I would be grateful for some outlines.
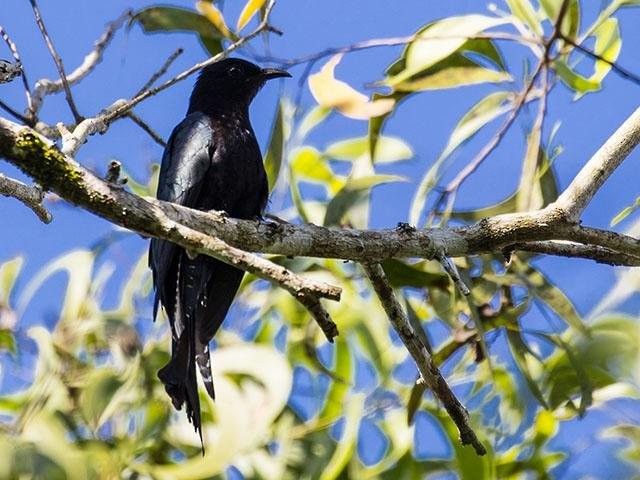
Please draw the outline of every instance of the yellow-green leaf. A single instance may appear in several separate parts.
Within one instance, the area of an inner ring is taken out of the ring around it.
[[[222,13],[214,4],[208,1],[203,0],[196,2],[196,7],[216,28],[225,38],[231,38],[232,34],[227,26]]]
[[[265,169],[267,173],[269,187],[269,191],[272,191],[278,179],[284,155],[285,131],[285,123],[282,103],[278,104],[278,106],[272,129],[268,148],[265,156],[264,163]]]
[[[375,156],[374,163],[390,163],[405,160],[412,158],[413,152],[410,146],[401,139],[396,137],[382,136],[378,140]],[[369,151],[369,141],[368,137],[359,137],[336,142],[328,146],[323,155],[336,160],[340,160],[353,161],[364,155],[368,155]]]
[[[345,82],[338,80],[333,76],[336,65],[340,62],[342,55],[336,55],[325,64],[319,72],[310,76],[308,82],[312,94],[319,105],[328,108],[334,108],[347,117],[358,119],[367,119],[385,114],[394,108],[395,101],[391,99],[383,99],[372,101],[365,95],[359,92]]]
[[[337,177],[331,169],[327,161],[318,150],[309,146],[303,146],[293,153],[293,159],[291,162],[291,167],[295,173],[296,177],[309,181],[324,184],[331,192],[336,191],[341,188],[344,182],[341,178]]]
[[[0,265],[0,307],[3,305],[8,307],[11,293],[24,262],[24,257],[18,256],[13,259],[6,262]]]
[[[192,10],[175,7],[155,6],[141,10],[134,15],[131,22],[137,21],[141,26],[145,32],[171,32],[190,31],[199,35],[200,39],[207,50],[213,55],[220,52],[222,48],[220,40],[226,36],[218,28],[205,17]]]
[[[600,81],[588,79],[572,70],[565,61],[558,59],[553,62],[555,70],[565,85],[577,93],[582,94],[598,90],[602,87]]]
[[[266,2],[266,0],[248,0],[243,9],[238,19],[237,28],[238,31],[242,30],[242,29],[258,11],[258,10],[262,8]]]
[[[369,175],[357,178],[350,179],[347,183],[336,195],[330,202],[327,208],[324,222],[324,226],[339,225],[342,220],[349,210],[367,197],[372,187],[382,184],[391,182],[406,181],[404,178],[393,175]]]
[[[502,91],[490,94],[471,107],[468,111],[459,121],[451,135],[445,148],[438,158],[428,170],[420,183],[412,201],[408,222],[413,225],[418,225],[425,209],[427,197],[439,180],[448,158],[459,146],[472,137],[483,127],[499,116],[512,109],[512,93]]]
[[[512,13],[534,33],[539,36],[542,36],[544,32],[537,14],[529,0],[505,0]]]

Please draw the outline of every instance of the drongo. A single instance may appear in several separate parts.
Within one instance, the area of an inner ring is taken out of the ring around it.
[[[258,66],[240,59],[230,58],[213,63],[202,70],[194,86],[186,116],[173,130],[162,158],[157,195],[159,199],[201,210],[220,210],[235,218],[247,219],[260,218],[266,206],[268,197],[268,184],[260,150],[249,119],[249,104],[268,79],[290,76],[287,72]],[[209,349],[209,343],[221,325],[237,291],[244,272],[218,260],[202,255],[197,255],[165,240],[151,239],[149,265],[152,271],[155,292],[154,319],[161,304],[170,322],[172,337],[172,358],[158,375],[177,410],[184,404],[188,418],[202,439],[200,407],[196,377],[196,364],[209,396],[214,398]]]

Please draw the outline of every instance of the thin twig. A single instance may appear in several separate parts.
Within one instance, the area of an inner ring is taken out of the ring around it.
[[[31,4],[37,24],[42,34],[46,44],[55,63],[57,68],[65,91],[66,99],[74,118],[77,123],[81,122],[83,118],[79,113],[74,102],[64,69],[62,61],[55,48],[43,22],[40,11],[35,0],[29,0]]]
[[[444,209],[445,219],[452,210],[456,194],[462,184],[482,163],[495,149],[499,144],[517,117],[536,81],[540,73],[547,66],[552,45],[561,36],[561,25],[568,9],[569,1],[563,0],[556,19],[553,30],[549,37],[544,42],[544,54],[537,64],[530,78],[522,92],[518,95],[513,108],[509,116],[495,135],[478,154],[447,186],[436,202],[433,211],[436,212],[440,210],[442,205],[446,200],[447,203]],[[546,88],[543,94],[546,95]]]
[[[178,48],[170,55],[160,69],[152,75],[146,83],[140,89],[134,96],[135,97],[140,95],[147,90],[151,88],[156,81],[168,70],[171,65],[183,52],[183,48]]]
[[[605,63],[611,67],[615,72],[639,85],[640,85],[640,77],[632,72],[622,67],[615,62],[607,59],[591,50],[576,42],[563,34],[559,34],[559,38],[560,38],[567,43],[592,58]]]
[[[20,67],[22,80],[27,101],[28,110],[32,111],[33,106],[32,96],[31,92],[24,67],[22,63],[20,55],[16,45],[12,40],[4,28],[0,25],[0,34],[3,38],[8,46],[14,58]]]
[[[101,120],[107,124],[118,118],[123,116],[136,105],[148,98],[153,96],[179,82],[205,67],[214,63],[226,57],[233,51],[239,48],[245,43],[257,36],[264,31],[270,30],[269,21],[270,14],[275,4],[275,0],[269,0],[265,9],[263,19],[255,30],[231,44],[223,51],[202,62],[198,63],[156,87],[148,89],[127,101],[121,102],[117,108],[110,108],[110,113],[104,116]]]
[[[437,253],[436,258],[454,283],[454,284],[458,289],[464,296],[469,296],[471,292],[469,288],[462,279],[455,265],[442,253]]]
[[[93,71],[96,66],[102,61],[103,55],[105,50],[111,41],[115,33],[132,14],[132,10],[126,10],[122,15],[112,22],[109,23],[101,36],[95,43],[92,51],[85,56],[81,64],[65,78],[69,86],[79,82]],[[49,94],[57,93],[65,88],[62,78],[57,80],[41,79],[36,82],[35,89],[33,96],[33,107],[32,111],[34,116],[38,114],[45,96]]]
[[[167,144],[163,138],[158,134],[146,123],[137,115],[132,111],[127,112],[128,117],[141,128],[157,143],[164,148],[166,148]]]
[[[502,252],[508,257],[512,251],[521,251],[573,258],[582,258],[592,260],[601,263],[616,266],[640,266],[640,255],[634,255],[620,252],[604,247],[597,245],[587,245],[571,242],[554,240],[553,241],[527,242],[512,244]]]
[[[469,164],[466,165],[446,187],[436,202],[433,212],[443,210],[446,214],[452,210],[457,191],[467,178],[477,170],[484,161],[498,146],[516,119],[526,101],[528,96],[534,85],[536,79],[542,68],[544,62],[542,59],[537,65],[530,79],[515,100],[513,108],[505,121],[497,132]],[[447,204],[445,208],[441,209],[442,205],[446,199]]]
[[[438,369],[427,349],[416,335],[394,293],[380,264],[376,263],[362,263],[363,267],[388,317],[398,335],[416,363],[422,378],[434,394],[443,404],[447,412],[458,428],[460,435],[460,440],[463,445],[472,445],[478,455],[483,455],[487,452],[470,425],[468,412],[456,397]]]
[[[29,186],[19,181],[4,175],[0,173],[0,195],[11,197],[15,198],[31,209],[38,217],[41,221],[47,224],[52,221],[52,214],[44,207],[42,203],[44,196],[42,189],[38,186]]]
[[[525,211],[531,209],[534,188],[536,184],[536,177],[540,164],[540,151],[542,147],[542,136],[544,121],[546,116],[548,93],[548,68],[546,60],[542,65],[541,80],[541,95],[538,105],[538,111],[530,133],[527,138],[528,143],[527,150],[523,164],[516,206],[517,211]],[[548,52],[545,49],[545,59]]]
[[[28,119],[24,116],[2,101],[0,99],[0,107],[15,118],[19,120],[23,123],[27,125],[30,123]]]
[[[457,39],[466,39],[473,40],[482,39],[515,41],[523,43],[539,44],[540,40],[534,37],[529,37],[500,32],[479,33],[474,35],[431,35],[426,32],[407,36],[372,39],[359,42],[346,46],[329,48],[313,54],[303,56],[293,59],[287,59],[268,56],[255,56],[260,61],[267,61],[290,67],[302,64],[314,63],[323,58],[329,56],[374,48],[400,46],[415,42]]]

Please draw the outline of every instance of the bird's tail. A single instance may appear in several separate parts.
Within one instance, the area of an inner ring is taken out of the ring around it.
[[[177,295],[174,323],[171,360],[158,373],[159,378],[165,386],[166,391],[170,397],[175,408],[180,410],[184,403],[188,419],[193,425],[200,438],[204,450],[202,435],[200,406],[196,375],[196,338],[193,314],[195,302],[189,297],[194,294],[193,281],[193,272],[179,260],[177,271]]]
[[[204,343],[204,344],[199,341],[196,341],[196,353],[195,358],[204,384],[208,394],[212,400],[215,400],[215,393],[213,383],[209,347],[208,342]]]

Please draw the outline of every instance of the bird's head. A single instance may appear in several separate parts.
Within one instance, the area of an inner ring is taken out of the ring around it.
[[[268,80],[281,77],[290,77],[291,75],[285,71],[271,68],[261,68],[250,62],[235,58],[227,58],[203,68],[195,84],[190,100],[189,112],[198,111],[218,110],[228,108],[247,107],[260,89]]]

